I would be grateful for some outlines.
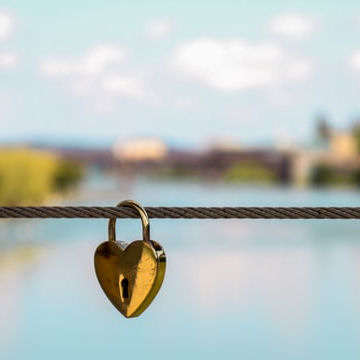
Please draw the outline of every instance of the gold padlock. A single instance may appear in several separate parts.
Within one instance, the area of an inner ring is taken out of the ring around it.
[[[126,200],[119,203],[117,206],[123,206],[133,208],[139,213],[142,223],[143,240],[135,241],[129,244],[122,242],[116,241],[115,230],[116,218],[109,219],[108,232],[109,239],[97,247],[94,258],[95,270],[98,280],[104,292],[113,305],[127,318],[139,316],[150,304],[158,292],[162,284],[164,278],[166,265],[166,257],[163,247],[158,243],[150,239],[150,225],[148,216],[144,208],[138,203],[132,200]]]

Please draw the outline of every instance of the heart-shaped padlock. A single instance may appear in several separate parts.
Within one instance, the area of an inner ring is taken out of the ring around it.
[[[166,258],[165,253],[161,245],[154,241],[150,240],[150,226],[148,217],[144,208],[139,204],[132,200],[126,200],[116,205],[130,207],[136,210],[141,217],[143,233],[143,240],[139,241],[135,241],[129,244],[116,241],[115,230],[116,218],[109,219],[109,240],[99,245],[95,253],[94,259],[96,275],[103,290],[108,298],[115,307],[127,318],[139,316],[150,304],[158,292],[164,279],[166,264]]]

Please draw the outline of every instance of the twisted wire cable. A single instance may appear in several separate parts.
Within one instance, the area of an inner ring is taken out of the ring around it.
[[[145,207],[148,214],[149,218],[166,219],[360,219],[360,207]],[[69,218],[138,218],[138,214],[132,208],[118,207],[76,206],[52,206],[43,206],[31,207],[0,207],[0,218]]]

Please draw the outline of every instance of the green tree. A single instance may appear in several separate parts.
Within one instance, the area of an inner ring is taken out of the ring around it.
[[[242,163],[234,165],[225,172],[224,177],[225,181],[238,182],[255,182],[259,183],[264,182],[273,182],[277,180],[276,174],[271,170],[260,164],[253,162],[245,162],[247,163]]]
[[[50,153],[24,149],[7,149],[0,151],[0,198],[1,204],[11,205],[28,204],[40,204],[52,190],[53,186],[53,180],[56,169],[56,157]]]
[[[54,185],[56,190],[62,191],[67,190],[75,185],[80,182],[83,177],[83,168],[78,164],[74,162],[61,160],[59,161],[55,172],[54,179]]]
[[[330,166],[324,164],[320,164],[315,166],[312,172],[311,180],[311,184],[316,186],[339,185],[344,186],[342,185],[349,186],[356,184],[356,175],[351,170],[334,168]]]
[[[62,191],[67,189],[81,180],[82,174],[82,169],[78,165],[61,160],[51,152],[28,149],[2,149],[0,152],[0,204],[12,206],[17,205],[37,205],[43,203],[49,195],[56,191]]]

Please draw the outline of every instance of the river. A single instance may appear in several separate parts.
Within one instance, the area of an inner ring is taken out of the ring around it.
[[[143,315],[134,319],[124,319],[104,296],[96,280],[93,267],[93,254],[97,245],[107,239],[107,220],[54,220],[7,220],[0,223],[0,356],[1,360],[80,359],[182,359],[257,359],[261,360],[300,359],[360,359],[360,221],[349,220],[152,220],[151,237],[163,245],[167,254],[167,270],[163,286],[153,303]],[[63,200],[62,204],[85,205],[113,205],[126,198],[136,199],[147,206],[168,205],[191,206],[359,206],[360,192],[347,189],[315,190],[265,186],[257,187],[215,183],[160,181],[142,179],[126,182],[94,172],[76,195]],[[117,239],[130,241],[140,237],[140,222],[136,220],[117,220]]]

